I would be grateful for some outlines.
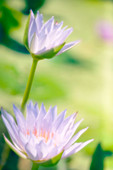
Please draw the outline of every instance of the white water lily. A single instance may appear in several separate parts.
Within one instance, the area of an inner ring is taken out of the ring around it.
[[[26,117],[25,119],[24,117],[20,110],[14,105],[13,106],[14,113],[16,118],[16,123],[13,117],[2,108],[1,110],[2,112],[2,118],[9,133],[12,143],[4,136],[6,142],[17,154],[23,158],[32,160],[32,161],[43,164],[47,161],[56,158],[58,159],[51,162],[57,163],[54,161],[59,161],[60,158],[65,158],[77,152],[87,145],[88,144],[93,141],[93,139],[83,142],[77,143],[76,141],[87,129],[87,128],[80,130],[76,135],[75,132],[76,130],[82,121],[81,119],[79,122],[75,123],[76,114],[72,114],[72,115],[66,118],[65,119],[66,110],[61,113],[57,116],[57,107],[50,107],[48,111],[46,112],[44,105],[42,104],[40,110],[36,102],[35,106],[31,101],[27,106]]]
[[[44,23],[43,19],[43,15],[39,13],[39,10],[37,13],[36,18],[34,15],[32,11],[32,9],[30,13],[30,17],[28,20],[28,25],[27,23],[24,39],[24,43],[32,55],[37,56],[40,58],[51,58],[56,55],[58,55],[66,51],[75,45],[79,43],[79,41],[75,41],[65,44],[65,41],[68,36],[72,33],[73,29],[74,28],[68,28],[67,30],[67,26],[66,26],[62,28],[63,24],[63,21],[59,23],[57,22],[55,22],[54,17],[50,18],[47,22]],[[46,55],[43,55],[44,54]]]

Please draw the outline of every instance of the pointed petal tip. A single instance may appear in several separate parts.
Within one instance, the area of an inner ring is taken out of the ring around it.
[[[71,44],[72,46],[71,47],[75,46],[76,45],[82,41],[80,40],[75,40],[77,41],[73,41],[67,44]]]
[[[36,17],[37,16],[42,16],[43,18],[43,14],[40,13],[38,9]]]
[[[89,142],[93,142],[94,140],[95,139],[90,139]]]
[[[33,104],[32,100],[31,99],[27,105],[28,106],[34,105]]]
[[[13,104],[13,110],[15,114],[15,110],[19,109],[14,105],[16,104]]]
[[[78,44],[81,42],[81,41],[82,40],[78,40],[74,41],[76,46]]]
[[[31,8],[30,10],[30,14],[33,15],[35,14],[33,12]]]
[[[94,141],[94,139],[91,139],[89,140],[83,143],[86,145]]]
[[[80,121],[80,124],[84,119],[83,117]]]
[[[84,128],[87,130],[89,127]]]
[[[85,131],[83,133],[87,131],[89,127],[87,127],[81,130]]]
[[[76,112],[74,113],[74,117],[75,119],[78,114],[78,112]]]

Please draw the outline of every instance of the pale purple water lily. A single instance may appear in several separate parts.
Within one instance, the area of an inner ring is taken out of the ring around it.
[[[57,114],[57,107],[50,107],[48,111],[46,112],[44,105],[42,104],[40,110],[37,104],[37,102],[34,106],[32,102],[31,102],[27,105],[26,114],[26,118],[24,118],[24,117],[20,110],[14,105],[13,106],[14,113],[16,118],[16,123],[13,117],[8,113],[5,110],[1,109],[2,113],[2,118],[9,133],[12,143],[4,136],[6,142],[17,154],[23,158],[28,159],[29,159],[38,163],[43,163],[51,159],[61,153],[61,158],[65,158],[77,152],[87,145],[88,144],[93,141],[93,139],[83,142],[77,143],[76,141],[88,128],[83,129],[79,131],[79,132],[75,134],[75,132],[78,127],[82,121],[81,119],[79,122],[75,123],[76,113],[66,118],[65,117],[66,113],[66,109],[58,115]]]
[[[112,42],[113,44],[113,23],[106,20],[105,21],[101,21],[97,23],[96,28],[96,30],[98,34],[100,37],[101,38],[106,42]]]
[[[75,45],[79,43],[79,41],[75,41],[65,44],[65,41],[68,36],[72,33],[73,29],[74,28],[68,28],[67,30],[67,26],[66,26],[62,28],[63,24],[63,21],[59,23],[57,22],[55,22],[54,17],[50,18],[47,22],[44,23],[43,19],[43,15],[39,13],[39,10],[37,13],[36,18],[34,15],[31,9],[30,16],[30,17],[28,21],[27,30],[25,35],[25,39],[24,42],[28,49],[29,49],[30,53],[36,56],[40,56],[45,53],[48,55],[50,54],[50,56],[44,56],[44,58],[51,58],[51,56],[58,55],[66,51]],[[50,51],[53,50],[52,52]],[[54,55],[53,53],[54,50]],[[26,35],[27,34],[29,35]]]

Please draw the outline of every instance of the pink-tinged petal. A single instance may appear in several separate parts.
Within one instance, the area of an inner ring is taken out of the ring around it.
[[[80,41],[79,40],[77,41],[71,42],[65,45],[64,46],[57,54],[58,55],[59,55],[64,52],[68,50],[79,43]]]
[[[60,30],[63,25],[63,21],[62,21],[59,23],[56,22],[54,25],[54,30]]]
[[[39,13],[39,12],[38,10],[36,17],[36,23],[38,32],[39,32],[43,25],[43,15]]]
[[[89,140],[83,143],[76,143],[69,148],[70,149],[65,150],[62,156],[62,158],[65,158],[73,154],[78,152],[79,151],[87,145],[93,141],[93,139]]]
[[[89,128],[87,126],[87,128],[80,130],[75,136],[74,134],[74,138],[73,136],[67,144],[66,143],[65,149],[69,148],[82,134]]]
[[[5,136],[4,134],[4,137],[5,141],[14,152],[19,156],[25,159],[27,158],[26,155],[21,152],[8,140]]]

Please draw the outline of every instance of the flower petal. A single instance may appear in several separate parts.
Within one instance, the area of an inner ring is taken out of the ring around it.
[[[28,35],[28,39],[29,49],[30,47],[31,41],[34,34],[34,33],[38,33],[37,27],[34,15],[31,9],[30,19],[29,28]]]
[[[30,49],[31,53],[34,53],[35,54],[39,49],[38,45],[39,47],[39,40],[37,36],[36,32],[35,32],[32,37],[30,44]]]
[[[55,121],[54,126],[54,130],[56,131],[63,121],[67,110],[65,110],[61,113],[60,113]]]
[[[88,127],[84,129],[83,129],[80,131],[75,135],[74,134],[74,138],[73,136],[70,141],[66,144],[65,149],[69,148],[82,134],[88,129]]]
[[[70,28],[66,30],[65,30],[60,37],[55,40],[59,39],[57,40],[61,43],[63,43],[68,36],[72,33],[73,29],[74,28]]]
[[[14,105],[13,104],[13,108],[16,118],[19,129],[22,129],[20,130],[24,132],[26,128],[25,126],[26,124],[25,119],[23,115],[19,109]]]
[[[36,23],[38,32],[38,34],[41,29],[43,25],[43,15],[39,13],[39,12],[38,10],[36,17]]]
[[[42,36],[44,32],[44,34],[46,34],[51,33],[49,32],[53,29],[54,21],[54,17],[52,16],[43,26],[41,32]]]
[[[18,133],[18,129],[12,116],[9,114],[4,110],[3,109],[2,107],[1,110],[2,114],[2,118],[4,122],[4,124],[5,124],[11,138],[15,146],[16,146],[21,150],[23,150],[23,145],[21,139],[19,137]]]
[[[79,40],[77,41],[71,42],[67,44],[65,44],[61,50],[56,54],[59,55],[64,52],[68,50],[80,42]]]
[[[89,140],[83,143],[76,143],[69,148],[70,149],[65,150],[62,156],[62,158],[65,158],[77,152],[87,145],[94,140],[92,139],[90,140]]]
[[[8,140],[5,136],[4,134],[4,137],[5,141],[14,152],[19,156],[25,159],[27,158],[26,155],[21,152]]]

